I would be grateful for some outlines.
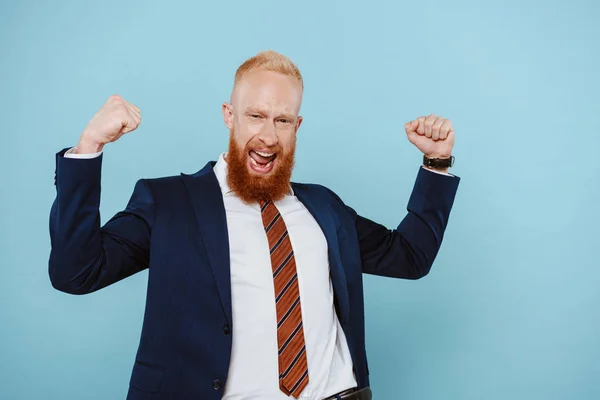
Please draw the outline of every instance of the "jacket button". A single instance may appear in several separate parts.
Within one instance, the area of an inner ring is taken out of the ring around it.
[[[220,380],[219,379],[215,379],[212,383],[212,388],[215,390],[220,390],[222,386],[222,384]]]
[[[223,326],[223,331],[225,335],[229,335],[231,333],[231,329],[229,324],[227,324]]]

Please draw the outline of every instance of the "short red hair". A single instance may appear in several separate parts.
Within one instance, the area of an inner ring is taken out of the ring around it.
[[[261,52],[245,61],[237,70],[235,75],[234,86],[251,70],[256,69],[261,69],[275,72],[294,77],[299,80],[303,88],[303,78],[297,66],[293,63],[291,59],[284,55],[272,50],[269,50]]]

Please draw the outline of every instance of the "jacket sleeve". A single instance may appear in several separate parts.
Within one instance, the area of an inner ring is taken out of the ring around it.
[[[421,167],[418,174],[407,208],[408,212],[395,229],[389,229],[384,226],[359,215],[350,207],[345,207],[354,221],[358,237],[363,273],[389,277],[409,279],[419,279],[428,274],[440,248],[460,179],[459,177],[436,174]]]
[[[67,293],[76,294],[84,294],[93,292],[127,277],[148,267],[151,229],[154,221],[154,203],[151,191],[145,180],[139,180],[125,209],[114,216],[104,226],[100,227],[100,190],[102,155],[93,159],[64,158],[65,149],[56,155],[56,169],[55,182],[57,194],[50,211],[50,228],[51,250],[49,260],[49,277],[54,288]]]

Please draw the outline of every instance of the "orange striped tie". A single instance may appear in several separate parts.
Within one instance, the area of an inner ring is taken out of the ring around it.
[[[279,388],[287,395],[291,395],[297,398],[309,382],[307,361],[303,328],[299,289],[294,254],[284,221],[275,205],[271,201],[261,202],[262,218],[269,245],[273,275],[276,304],[279,376]]]

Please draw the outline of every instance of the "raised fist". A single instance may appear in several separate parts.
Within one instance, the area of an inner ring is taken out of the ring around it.
[[[410,142],[414,144],[417,148],[427,156],[431,158],[447,158],[451,156],[452,151],[454,144],[454,129],[450,120],[431,114],[427,117],[423,116],[416,119],[405,124],[406,133]]]
[[[138,127],[141,122],[141,116],[140,109],[134,105],[126,101],[118,95],[112,95],[94,116],[90,121],[81,135],[79,144],[77,146],[77,153],[91,153],[101,151],[105,144],[116,141],[125,134],[133,131]]]

